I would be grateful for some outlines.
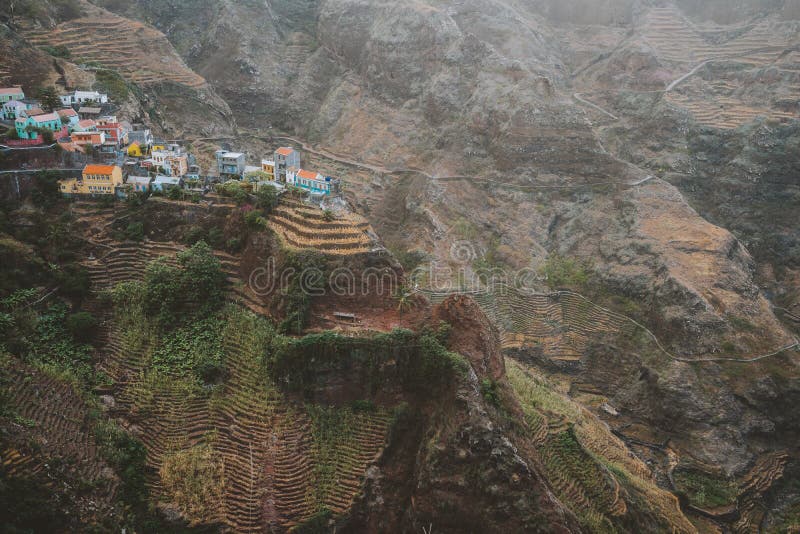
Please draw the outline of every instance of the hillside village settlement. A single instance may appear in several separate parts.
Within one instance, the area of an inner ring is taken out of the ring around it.
[[[248,165],[245,153],[219,149],[215,155],[217,164],[205,174],[193,155],[180,143],[158,139],[143,125],[133,125],[117,117],[114,105],[106,94],[94,91],[77,91],[54,98],[54,94],[40,100],[27,98],[22,87],[0,87],[0,121],[10,128],[5,140],[0,141],[0,147],[8,150],[52,146],[68,152],[84,154],[104,164],[87,164],[79,177],[60,179],[59,187],[63,195],[96,197],[111,196],[123,198],[132,193],[145,194],[164,194],[175,188],[203,195],[208,192],[218,183],[234,180],[255,191],[263,187],[274,187],[279,194],[288,188],[296,188],[306,192],[313,198],[336,196],[341,192],[341,180],[302,168],[300,152],[292,147],[279,147],[257,165]]]

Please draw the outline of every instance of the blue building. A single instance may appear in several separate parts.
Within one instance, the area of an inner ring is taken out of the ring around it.
[[[35,140],[39,138],[39,134],[35,129],[49,130],[55,133],[60,132],[62,128],[62,123],[61,119],[57,113],[50,113],[43,115],[38,115],[34,117],[17,118],[15,122],[16,131],[20,139],[31,140]]]

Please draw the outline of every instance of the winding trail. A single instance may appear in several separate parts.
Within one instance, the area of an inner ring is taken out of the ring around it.
[[[458,181],[467,181],[477,184],[483,184],[523,191],[554,189],[581,189],[602,186],[618,186],[631,187],[643,184],[656,177],[650,175],[642,179],[632,183],[616,181],[560,185],[556,184],[526,185],[510,183],[467,175],[452,175],[438,176],[421,169],[413,167],[403,167],[391,168],[372,163],[355,160],[350,157],[337,154],[330,151],[312,146],[301,140],[293,137],[282,135],[272,135],[257,131],[245,130],[240,133],[264,140],[282,140],[292,142],[304,151],[333,161],[379,174],[391,175],[396,174],[417,174],[433,181],[447,182]],[[205,141],[234,140],[237,136],[221,136],[219,137],[210,137],[196,138],[196,140]],[[622,163],[633,166],[633,164],[619,160]]]
[[[582,93],[577,93],[573,93],[573,98],[579,102],[591,107],[596,110],[606,115],[615,120],[619,120],[619,117],[599,106],[587,100],[582,97]]]
[[[559,290],[547,293],[542,293],[527,291],[520,291],[510,286],[501,284],[496,286],[501,292],[515,292],[522,297],[544,297],[557,300],[562,296],[569,295],[580,299],[597,309],[615,318],[628,322],[646,333],[648,337],[652,339],[659,351],[672,360],[684,363],[712,363],[716,362],[743,363],[754,363],[775,356],[793,349],[800,349],[800,341],[796,337],[791,343],[766,353],[744,358],[724,357],[685,357],[677,356],[668,351],[655,334],[649,328],[630,317],[597,304],[581,294],[570,290]],[[443,292],[430,289],[418,289],[414,290],[429,297],[434,296],[469,295],[489,295],[493,292],[486,290],[460,291],[456,290]]]

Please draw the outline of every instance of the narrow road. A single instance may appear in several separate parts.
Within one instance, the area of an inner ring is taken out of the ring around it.
[[[665,93],[673,90],[674,88],[685,80],[693,75],[703,67],[712,62],[716,59],[708,59],[695,66],[692,70],[685,74],[680,77],[669,84],[664,91]]]
[[[84,168],[36,168],[32,169],[26,169],[8,170],[0,171],[0,174],[16,174],[33,173],[47,171],[82,171]]]
[[[0,144],[0,149],[5,150],[36,150],[49,149],[54,147],[57,143],[52,143],[54,144],[37,146],[27,147],[12,147],[4,144]]]
[[[615,120],[620,120],[617,116],[611,113],[599,106],[589,101],[584,99],[581,95],[581,93],[574,93],[573,98],[579,102],[591,107],[596,110],[606,115]]]

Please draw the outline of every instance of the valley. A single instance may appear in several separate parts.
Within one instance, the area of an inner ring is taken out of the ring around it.
[[[243,202],[215,186],[198,202],[151,197],[141,205],[83,199],[42,204],[41,177],[25,170],[13,185],[0,173],[0,245],[9,261],[2,313],[31,328],[20,341],[5,331],[0,457],[4,476],[78,527],[250,532],[466,532],[792,532],[800,522],[800,418],[790,409],[800,398],[800,150],[800,12],[794,0],[753,0],[735,11],[726,2],[624,0],[367,2],[356,0],[174,2],[75,0],[76,13],[50,0],[38,11],[3,20],[0,51],[12,51],[0,75],[16,85],[99,88],[112,71],[124,81],[119,114],[191,147],[201,168],[214,169],[216,150],[239,150],[251,161],[283,144],[302,151],[304,166],[343,180],[341,197],[312,204],[290,191],[259,220],[247,218],[256,191]],[[272,264],[284,272],[306,268],[391,281],[387,291],[339,295],[330,279],[301,296],[298,279],[265,293],[262,276]],[[180,275],[196,257],[220,270],[209,291],[156,304],[146,298],[155,271]],[[87,345],[58,330],[70,343],[56,350],[39,326],[84,311],[98,322]],[[64,284],[20,274],[52,264],[85,272],[87,287],[79,299],[64,292]],[[28,310],[9,298],[28,287],[39,297],[57,291]],[[58,251],[55,227],[42,236],[36,226],[57,225],[72,248]],[[82,361],[81,367],[43,354],[49,351]],[[138,223],[142,237],[130,240],[129,229]]]

